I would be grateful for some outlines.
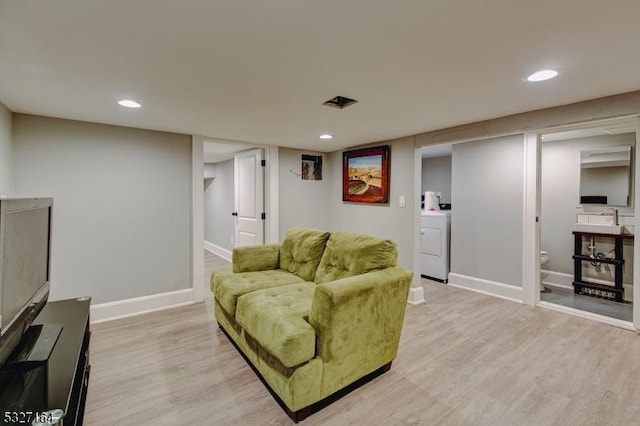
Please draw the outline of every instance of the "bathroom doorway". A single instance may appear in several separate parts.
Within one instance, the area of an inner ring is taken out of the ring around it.
[[[636,174],[635,170],[637,118],[607,122],[559,131],[550,131],[541,135],[540,150],[540,213],[540,305],[596,318],[609,319],[631,329],[633,320],[635,238]]]

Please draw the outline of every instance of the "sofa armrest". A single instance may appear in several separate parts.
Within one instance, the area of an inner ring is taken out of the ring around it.
[[[280,244],[268,244],[264,245],[249,246],[234,248],[232,254],[233,273],[259,271],[279,269],[279,258]]]
[[[318,285],[315,291],[309,318],[309,321],[316,331],[317,344],[317,356],[321,357],[325,363],[335,363],[337,369],[357,375],[361,369],[365,374],[393,360],[396,355],[404,317],[409,289],[413,273],[397,267],[392,267]]]

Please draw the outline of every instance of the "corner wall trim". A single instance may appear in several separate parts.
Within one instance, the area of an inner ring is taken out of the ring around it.
[[[202,137],[192,135],[192,154],[191,159],[192,183],[192,197],[191,214],[192,218],[191,231],[191,251],[190,255],[192,264],[191,283],[193,302],[204,301],[204,289],[202,285],[204,278],[204,265],[203,246],[204,224],[204,141]]]
[[[219,246],[207,241],[204,241],[204,248],[210,252],[228,261],[232,261],[232,252]]]
[[[192,288],[140,297],[93,305],[90,306],[91,323],[94,324],[138,315],[194,303],[192,299]]]
[[[455,273],[449,273],[449,280],[448,285],[454,287],[465,289],[492,296],[516,302],[523,303],[523,288],[497,282],[469,276]]]
[[[407,303],[411,304],[412,305],[416,305],[426,303],[425,299],[424,298],[424,291],[423,287],[419,286],[420,287],[411,287],[409,291],[409,294]]]

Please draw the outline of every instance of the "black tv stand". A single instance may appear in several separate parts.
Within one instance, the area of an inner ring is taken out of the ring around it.
[[[90,371],[89,356],[89,343],[90,339],[89,318],[90,298],[48,302],[0,371],[0,424],[31,424],[33,420],[48,412],[65,413],[57,425],[82,425]]]
[[[31,325],[24,334],[19,345],[14,350],[9,360],[2,368],[0,374],[5,375],[16,372],[26,372],[33,369],[42,367],[47,368],[49,358],[62,331],[62,324],[56,324],[49,323],[41,324]]]

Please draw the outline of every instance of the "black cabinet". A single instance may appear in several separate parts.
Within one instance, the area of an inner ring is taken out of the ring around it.
[[[90,339],[89,316],[90,298],[82,298],[47,303],[32,325],[36,329],[44,326],[54,329],[61,326],[61,332],[45,362],[27,364],[19,362],[27,345],[19,345],[0,371],[0,415],[2,424],[32,424],[28,419],[53,410],[60,410],[65,414],[57,424],[64,426],[82,425],[90,371],[89,348]]]

